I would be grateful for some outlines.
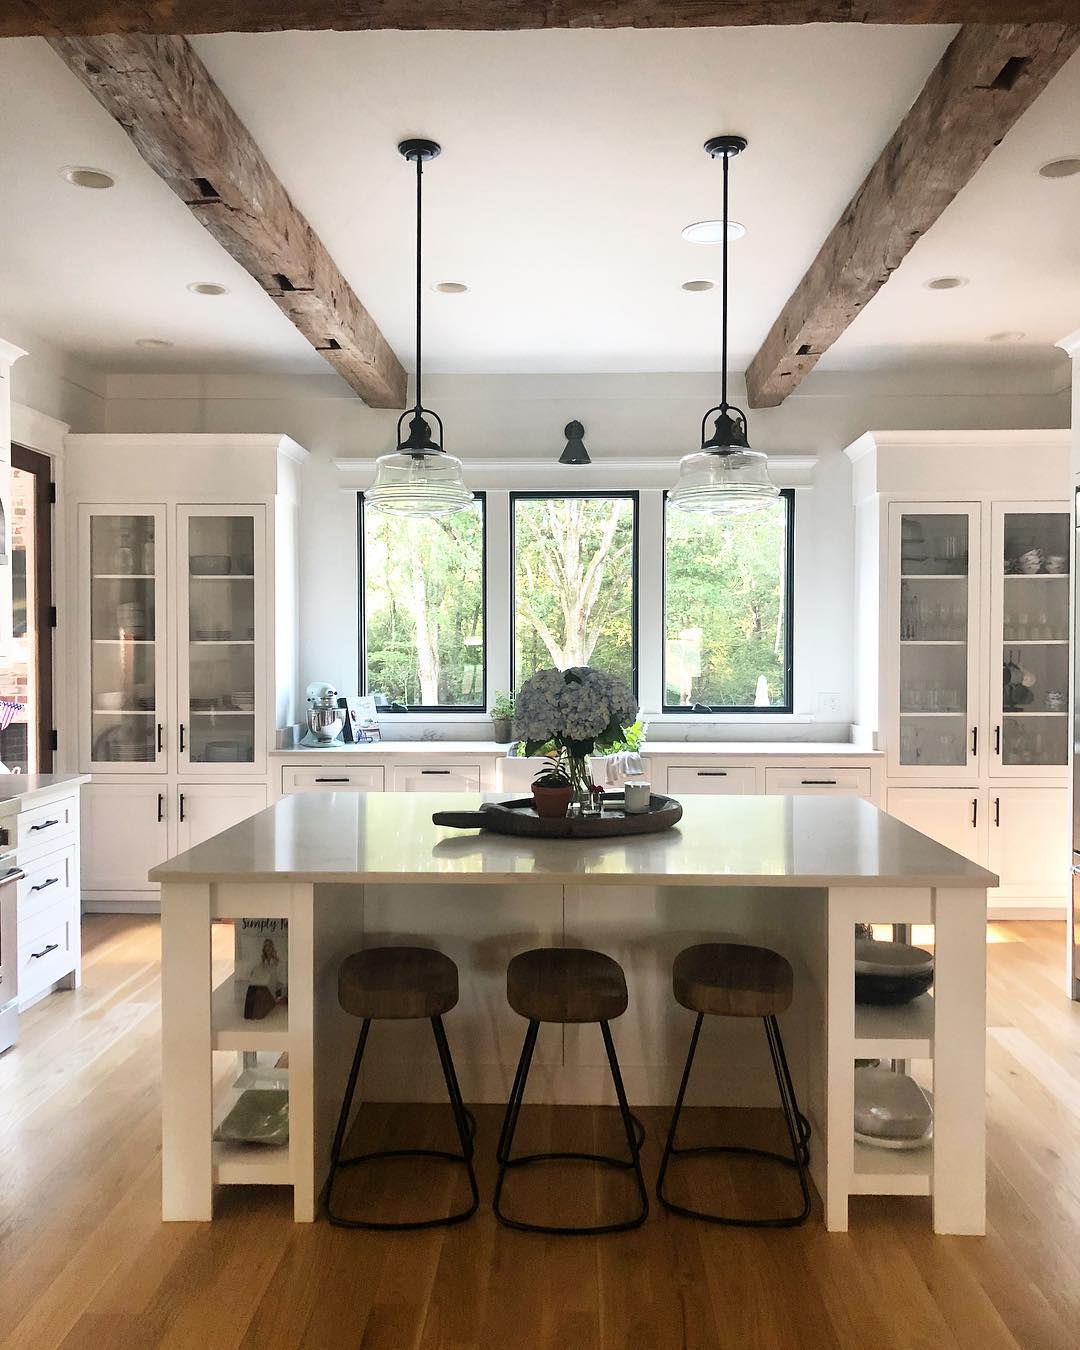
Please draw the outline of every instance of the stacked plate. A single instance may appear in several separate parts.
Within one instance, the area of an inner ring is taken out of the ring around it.
[[[857,1003],[880,1005],[900,1005],[911,1001],[927,991],[933,982],[934,958],[932,954],[905,943],[855,939],[855,999]]]
[[[854,1135],[857,1142],[877,1147],[898,1150],[913,1150],[927,1146],[932,1138],[933,1112],[929,1096],[910,1075],[879,1067],[859,1067],[854,1071]]]

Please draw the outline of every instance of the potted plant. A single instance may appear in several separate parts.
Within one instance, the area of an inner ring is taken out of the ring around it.
[[[573,786],[566,762],[566,751],[559,748],[546,753],[544,765],[535,776],[532,785],[532,792],[537,815],[546,819],[561,819],[565,817],[573,795]]]
[[[512,721],[514,714],[514,699],[511,693],[499,690],[496,694],[489,712],[492,722],[495,741],[501,743],[510,741],[512,733]]]

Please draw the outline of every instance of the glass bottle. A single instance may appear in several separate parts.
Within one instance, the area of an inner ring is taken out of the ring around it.
[[[135,570],[135,554],[132,545],[131,535],[128,530],[120,531],[116,553],[116,571],[120,574],[131,575]]]

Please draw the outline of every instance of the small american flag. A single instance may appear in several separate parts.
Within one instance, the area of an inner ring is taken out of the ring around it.
[[[6,729],[24,709],[25,705],[12,700],[0,699],[0,731]]]

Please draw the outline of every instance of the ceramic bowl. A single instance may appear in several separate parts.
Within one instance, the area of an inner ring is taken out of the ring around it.
[[[1045,569],[1047,573],[1056,574],[1062,574],[1066,572],[1068,560],[1065,556],[1059,555],[1048,555],[1045,560]]]
[[[857,1140],[874,1146],[890,1148],[918,1148],[927,1145],[932,1134],[933,1110],[927,1095],[915,1080],[906,1074],[879,1067],[861,1067],[854,1070],[854,1131]]]
[[[931,988],[934,976],[934,955],[908,944],[859,939],[855,943],[855,1002],[880,1006],[899,1005],[912,1001]]]

